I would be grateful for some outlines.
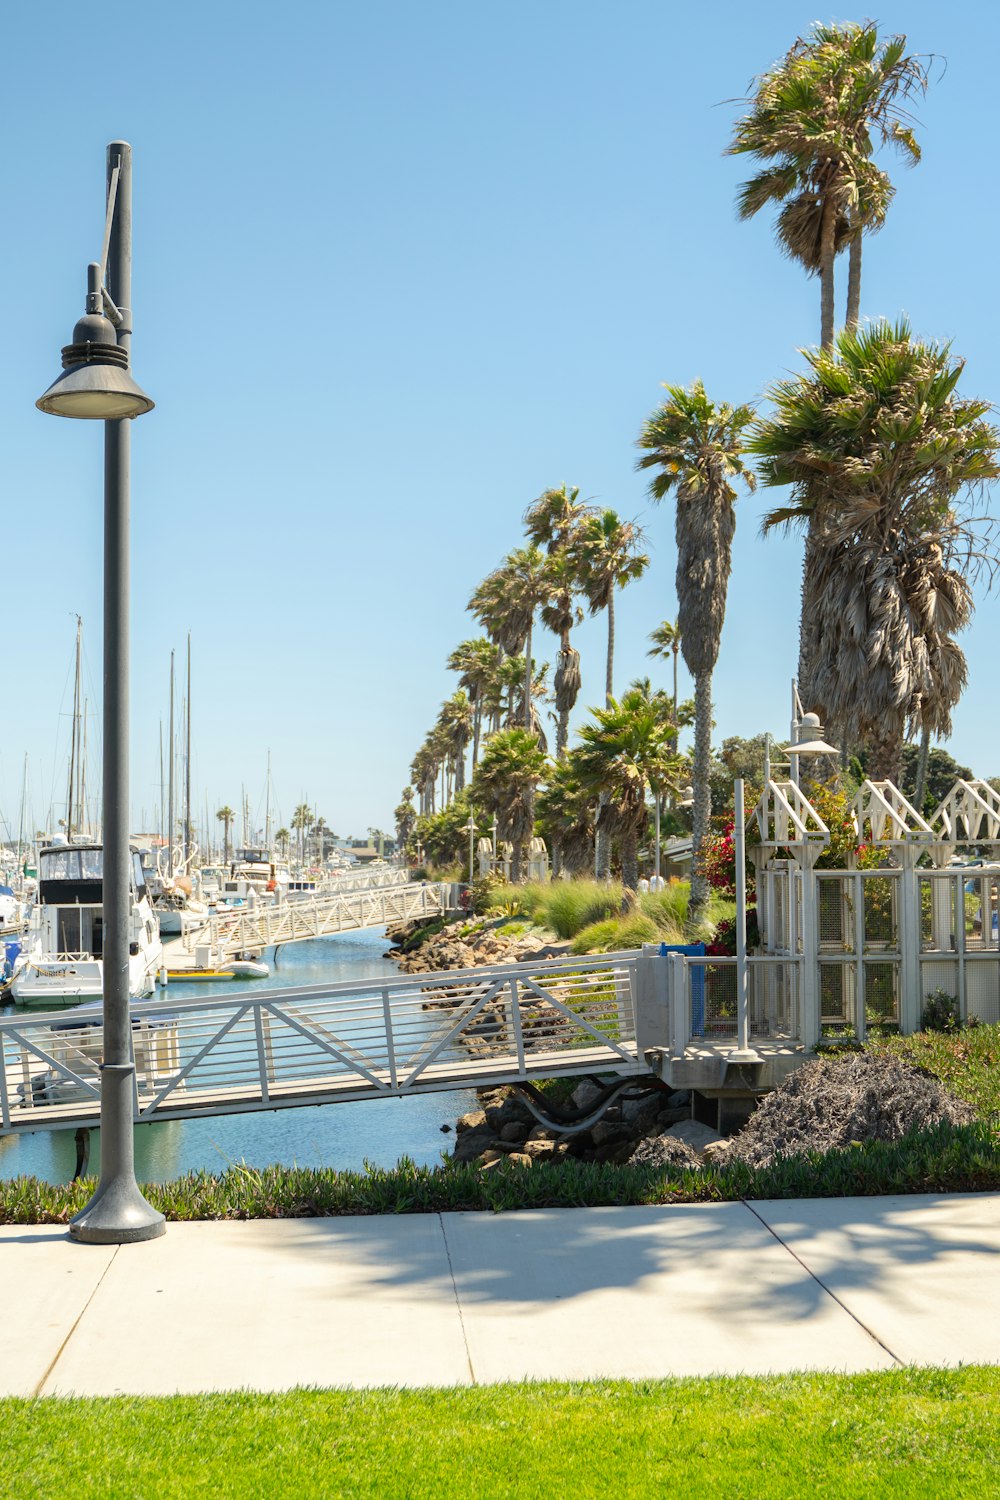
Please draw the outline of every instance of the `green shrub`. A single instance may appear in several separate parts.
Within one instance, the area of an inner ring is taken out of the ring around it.
[[[621,915],[624,892],[622,885],[616,881],[608,884],[588,880],[584,881],[557,881],[546,887],[545,922],[560,938],[571,939],[591,924]]]
[[[626,917],[612,918],[590,924],[576,936],[571,945],[571,952],[577,955],[605,952],[611,952],[641,947],[643,943],[654,942],[660,938],[660,933],[653,921],[641,912],[636,912]]]
[[[949,1032],[958,1030],[960,1026],[960,1017],[958,999],[943,989],[939,988],[926,996],[921,1019],[921,1029],[927,1031]]]

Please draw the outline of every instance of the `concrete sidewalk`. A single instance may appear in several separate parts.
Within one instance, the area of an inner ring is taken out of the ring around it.
[[[120,1248],[77,1245],[59,1228],[0,1227],[0,1395],[167,1393],[249,1388],[279,1391],[293,1386],[452,1385],[538,1378],[647,1377],[812,1370],[861,1371],[912,1363],[1000,1362],[1000,1194],[986,1194],[460,1214],[175,1224],[157,1242]]]

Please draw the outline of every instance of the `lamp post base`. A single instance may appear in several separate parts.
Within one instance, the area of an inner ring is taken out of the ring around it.
[[[82,1243],[105,1244],[135,1243],[159,1237],[167,1231],[164,1216],[150,1205],[141,1193],[134,1175],[132,1102],[134,1064],[105,1065],[101,1069],[101,1176],[99,1186],[88,1204],[69,1222],[70,1237]]]

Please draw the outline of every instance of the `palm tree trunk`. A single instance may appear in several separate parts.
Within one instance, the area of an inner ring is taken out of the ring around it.
[[[608,624],[608,643],[606,677],[606,707],[610,707],[613,696],[613,674],[615,635],[614,590],[613,586],[609,594],[607,610]]]
[[[473,776],[477,767],[482,715],[480,697],[477,693],[473,722],[473,746],[471,768]]]
[[[862,233],[860,228],[850,242],[846,326],[848,330],[854,331],[858,326],[860,311],[862,256]]]
[[[819,702],[814,682],[816,646],[815,607],[815,592],[813,582],[818,546],[818,519],[814,514],[809,517],[803,561],[801,589],[799,653],[797,683],[799,693],[805,710],[816,712],[825,723],[828,719],[825,705]]]
[[[674,730],[671,739],[671,748],[674,754],[677,754],[678,742],[677,713],[678,707],[678,666],[679,640],[675,639],[672,649],[673,659],[673,708]]]
[[[835,207],[828,194],[823,206],[820,253],[821,294],[821,342],[824,349],[832,348],[835,328],[834,279],[835,239]]]
[[[463,746],[456,750],[454,765],[455,774],[454,785],[454,791],[456,796],[464,790],[465,784],[465,747]]]
[[[532,626],[533,622],[529,620],[528,628],[525,646],[525,654],[526,658],[524,692],[524,728],[530,732],[532,727],[531,718],[532,656]]]
[[[632,832],[622,835],[622,860],[623,884],[626,890],[633,891],[638,891],[638,837]]]
[[[511,874],[511,884],[519,884],[522,879],[522,873],[524,862],[524,841],[516,838],[512,843]]]
[[[712,709],[711,694],[711,672],[702,672],[695,679],[695,726],[693,772],[693,814],[692,865],[688,919],[692,925],[701,919],[708,900],[709,891],[707,879],[700,867],[702,850],[709,828],[711,814],[710,773]]]
[[[873,781],[889,780],[899,785],[903,743],[902,725],[895,732],[891,725],[884,725],[878,735],[870,738],[867,745],[869,766],[868,774]]]
[[[914,805],[917,811],[921,813],[926,792],[930,745],[930,729],[923,729],[921,737],[917,765],[916,786],[914,796]]]

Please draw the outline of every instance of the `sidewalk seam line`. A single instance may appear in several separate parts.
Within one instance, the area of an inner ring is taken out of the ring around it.
[[[111,1269],[120,1249],[120,1245],[115,1245],[111,1257],[80,1312],[59,1347],[32,1394],[32,1400],[42,1397],[44,1387],[52,1375],[57,1364]]]
[[[477,1386],[478,1382],[473,1365],[464,1318],[463,1311],[458,1290],[451,1254],[444,1222],[443,1214],[439,1210],[438,1215],[458,1315],[469,1373],[470,1379],[473,1386]]]
[[[743,1204],[776,1241],[802,1268],[806,1273],[857,1325],[868,1337],[889,1355],[902,1369],[907,1363],[901,1358],[837,1296],[835,1292],[809,1267],[789,1244],[782,1240],[775,1229],[756,1211],[748,1200],[742,1199]]]

